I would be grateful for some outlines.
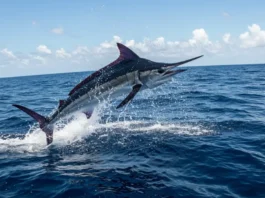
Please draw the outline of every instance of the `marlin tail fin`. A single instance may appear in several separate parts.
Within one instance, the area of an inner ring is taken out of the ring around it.
[[[47,140],[47,145],[51,144],[53,140],[53,129],[51,129],[51,128],[47,126],[48,122],[47,119],[43,116],[27,108],[20,105],[13,104],[13,106],[14,106],[26,113],[37,121],[38,121],[40,128],[45,132]]]

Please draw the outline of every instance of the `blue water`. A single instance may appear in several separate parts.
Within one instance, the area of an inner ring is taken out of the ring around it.
[[[59,99],[64,99],[73,86],[87,76],[90,72],[9,78],[0,78],[0,196],[7,197],[219,197],[265,197],[265,65],[242,65],[240,66],[190,67],[187,71],[176,76],[171,83],[166,84],[153,90],[147,90],[139,93],[129,106],[120,110],[114,109],[125,96],[113,101],[106,101],[99,106],[89,121],[81,113],[68,123],[62,123],[55,131],[53,145],[47,148],[45,136],[33,120],[24,113],[10,105],[14,103],[24,105],[46,116],[57,107]]]

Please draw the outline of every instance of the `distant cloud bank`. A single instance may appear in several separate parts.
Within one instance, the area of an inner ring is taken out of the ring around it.
[[[73,49],[66,49],[59,45],[57,49],[51,49],[44,44],[41,44],[35,48],[36,50],[29,54],[25,54],[21,52],[14,52],[9,49],[5,48],[0,51],[1,70],[7,67],[23,67],[23,69],[33,69],[39,66],[41,66],[42,71],[74,71],[75,67],[81,70],[93,70],[98,69],[103,66],[103,62],[116,57],[118,52],[116,45],[117,42],[121,42],[143,57],[150,57],[156,60],[178,60],[200,55],[203,54],[209,57],[219,57],[228,54],[235,57],[238,53],[243,54],[245,50],[265,46],[265,31],[257,24],[251,24],[246,31],[238,36],[228,33],[224,33],[220,40],[211,41],[210,37],[204,28],[199,28],[192,31],[189,39],[185,40],[168,40],[162,36],[154,39],[146,38],[141,41],[137,41],[133,39],[127,40],[123,40],[120,36],[116,35],[110,40],[104,41],[97,46],[91,47],[80,45]],[[64,33],[63,28],[55,28],[51,30],[54,34],[60,35]],[[88,69],[87,65],[91,66]]]

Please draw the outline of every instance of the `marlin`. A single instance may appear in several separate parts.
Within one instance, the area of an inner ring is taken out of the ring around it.
[[[99,104],[101,100],[109,99],[114,99],[127,92],[128,94],[116,108],[118,109],[131,102],[137,93],[141,90],[154,88],[171,80],[174,75],[186,71],[185,69],[172,70],[176,67],[202,57],[200,56],[176,63],[163,63],[155,62],[142,58],[121,43],[116,43],[120,53],[118,58],[113,62],[93,73],[74,87],[70,92],[68,98],[64,100],[59,100],[59,104],[58,107],[52,115],[45,117],[21,105],[14,104],[12,105],[26,113],[38,122],[40,128],[46,135],[47,146],[53,142],[53,133],[55,124],[60,120],[68,117],[78,112],[84,112],[89,120],[95,107]]]

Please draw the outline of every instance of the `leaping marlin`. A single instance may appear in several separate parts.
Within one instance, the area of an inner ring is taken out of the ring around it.
[[[140,57],[127,47],[120,43],[116,43],[120,52],[120,56],[115,61],[93,73],[77,85],[71,90],[67,99],[65,100],[60,100],[58,107],[54,113],[50,117],[45,117],[27,108],[20,105],[12,104],[14,106],[28,114],[38,122],[40,127],[46,133],[47,146],[53,142],[53,130],[56,122],[63,118],[70,116],[77,112],[84,112],[88,118],[92,115],[94,107],[99,103],[99,101],[108,98],[115,98],[119,96],[123,93],[129,93],[125,99],[117,106],[117,109],[122,107],[130,102],[140,90],[149,88],[150,89],[156,87],[169,81],[176,74],[185,71],[185,69],[173,70],[172,69],[178,66],[202,57],[200,56],[176,63],[160,63],[151,61]]]

